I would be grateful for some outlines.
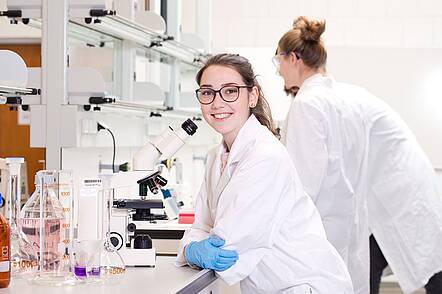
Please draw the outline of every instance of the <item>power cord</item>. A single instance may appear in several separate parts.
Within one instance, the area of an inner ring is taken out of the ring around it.
[[[97,123],[97,128],[98,132],[103,129],[108,131],[111,134],[113,143],[113,151],[112,166],[112,170],[114,174],[115,172],[115,162],[116,148],[115,139],[114,135],[110,129],[102,123],[98,122]]]

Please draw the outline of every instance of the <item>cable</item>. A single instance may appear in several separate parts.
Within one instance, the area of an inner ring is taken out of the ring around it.
[[[115,139],[114,135],[110,129],[102,123],[98,122],[97,123],[97,130],[99,131],[103,129],[108,131],[111,135],[113,143],[113,149],[112,166],[112,172],[115,173],[115,165],[116,147]]]
[[[111,135],[112,136],[113,144],[113,153],[112,166],[112,170],[114,174],[115,172],[115,157],[116,149],[115,138],[112,132],[108,129],[107,130]]]

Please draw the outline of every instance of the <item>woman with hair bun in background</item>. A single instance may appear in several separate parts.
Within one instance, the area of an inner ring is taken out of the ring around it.
[[[282,141],[286,146],[298,172],[305,189],[315,203],[322,218],[328,239],[336,248],[348,266],[355,292],[362,294],[370,293],[377,294],[383,269],[389,264],[405,294],[425,286],[428,294],[442,294],[442,203],[434,171],[429,161],[410,130],[396,112],[385,103],[364,89],[356,86],[337,82],[326,72],[327,53],[320,35],[325,31],[325,22],[299,17],[294,21],[293,28],[284,34],[279,41],[277,51],[273,60],[285,82],[285,91],[295,96],[287,117],[285,127],[282,131]]]

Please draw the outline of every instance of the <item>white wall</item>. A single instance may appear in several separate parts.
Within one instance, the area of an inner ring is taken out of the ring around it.
[[[270,60],[279,39],[291,26],[293,20],[300,15],[305,15],[326,20],[326,30],[324,39],[329,52],[328,70],[338,80],[358,84],[365,87],[386,101],[399,113],[414,132],[435,167],[442,167],[442,102],[442,1],[438,0],[289,0],[241,0],[212,0],[213,6],[212,12],[213,18],[212,27],[214,52],[226,51],[239,53],[249,58],[258,74],[276,120],[283,120],[290,100],[282,93],[282,80],[275,75],[275,70]],[[195,29],[195,22],[188,8],[183,16],[183,30],[190,32]]]
[[[327,30],[325,34],[326,43],[330,46],[343,46],[427,48],[442,48],[442,1],[438,0],[286,0],[212,0],[213,6],[213,47],[220,50],[225,48],[242,46],[251,47],[260,47],[275,46],[281,34],[289,29],[295,17],[302,15],[327,19]],[[183,22],[183,31],[195,32],[195,23],[193,11],[189,9],[184,9]],[[193,7],[195,0],[183,0],[183,6]]]

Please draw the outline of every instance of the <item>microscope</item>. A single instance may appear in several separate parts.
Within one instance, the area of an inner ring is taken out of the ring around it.
[[[147,144],[137,151],[133,159],[133,171],[113,174],[111,180],[107,182],[108,188],[117,188],[126,185],[130,181],[136,182],[138,186],[138,190],[135,197],[129,197],[121,198],[125,193],[114,193],[114,196],[110,221],[111,230],[110,235],[111,241],[122,257],[127,266],[155,266],[155,249],[152,244],[152,240],[148,233],[149,229],[157,222],[167,220],[167,214],[154,212],[164,209],[163,197],[156,196],[161,188],[167,184],[167,180],[160,176],[160,172],[154,168],[159,161],[170,158],[184,145],[186,139],[193,135],[197,131],[197,126],[188,118],[177,131],[170,127],[153,141]]]

